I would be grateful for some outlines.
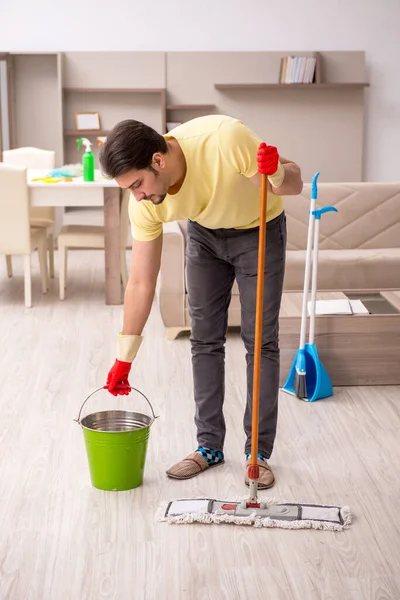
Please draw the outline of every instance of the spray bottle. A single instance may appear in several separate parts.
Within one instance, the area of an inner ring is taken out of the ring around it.
[[[77,138],[77,148],[79,151],[83,142],[86,150],[82,157],[83,177],[84,181],[90,182],[94,182],[94,165],[95,163],[94,156],[91,151],[92,143],[86,138]]]

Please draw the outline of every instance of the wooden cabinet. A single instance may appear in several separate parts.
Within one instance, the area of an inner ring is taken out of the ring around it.
[[[280,153],[300,163],[305,181],[309,181],[318,169],[324,181],[358,181],[363,179],[364,111],[365,89],[369,86],[366,76],[365,53],[361,51],[337,52],[313,52],[87,52],[45,53],[11,53],[13,98],[13,147],[32,145],[56,150],[57,165],[79,162],[81,153],[76,147],[76,138],[86,136],[93,142],[94,154],[98,155],[96,136],[105,136],[118,121],[129,118],[144,121],[161,133],[166,133],[168,123],[182,122],[195,117],[212,113],[228,114],[241,119],[269,143],[278,146]],[[305,56],[318,55],[318,67],[314,84],[287,84],[279,83],[282,57],[293,54]],[[76,112],[98,112],[100,116],[100,131],[76,131],[75,118]]]

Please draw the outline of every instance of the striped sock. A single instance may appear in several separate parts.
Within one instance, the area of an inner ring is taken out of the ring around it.
[[[261,454],[259,452],[257,456],[258,456],[262,461],[267,462],[268,459],[264,456]],[[246,459],[249,459],[251,455],[250,451],[249,453],[248,451],[246,454]]]
[[[224,455],[222,451],[218,451],[200,446],[200,447],[197,448],[196,452],[200,453],[210,466],[215,465],[224,460]]]

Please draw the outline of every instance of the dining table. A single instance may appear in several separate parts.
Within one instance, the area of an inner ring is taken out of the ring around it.
[[[83,176],[71,177],[48,177],[48,171],[44,170],[28,169],[27,173],[29,193],[31,206],[41,207],[103,207],[104,213],[105,259],[105,301],[107,305],[114,305],[121,304],[123,300],[121,280],[120,255],[120,214],[122,190],[114,180],[106,178],[96,169],[94,181],[84,181]]]

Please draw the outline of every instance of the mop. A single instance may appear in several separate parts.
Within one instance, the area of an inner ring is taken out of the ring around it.
[[[257,154],[258,170],[261,175],[260,202],[260,214],[256,308],[253,388],[252,407],[252,434],[251,455],[248,471],[250,497],[231,500],[220,500],[209,498],[179,499],[171,501],[159,507],[156,516],[157,520],[175,524],[189,524],[193,523],[251,525],[257,528],[276,527],[291,529],[321,529],[333,531],[342,531],[351,524],[351,512],[349,507],[294,503],[286,503],[267,497],[258,497],[259,467],[257,463],[258,447],[260,372],[262,333],[262,319],[266,230],[267,196],[267,179],[263,163],[266,147],[266,143],[261,143]]]

